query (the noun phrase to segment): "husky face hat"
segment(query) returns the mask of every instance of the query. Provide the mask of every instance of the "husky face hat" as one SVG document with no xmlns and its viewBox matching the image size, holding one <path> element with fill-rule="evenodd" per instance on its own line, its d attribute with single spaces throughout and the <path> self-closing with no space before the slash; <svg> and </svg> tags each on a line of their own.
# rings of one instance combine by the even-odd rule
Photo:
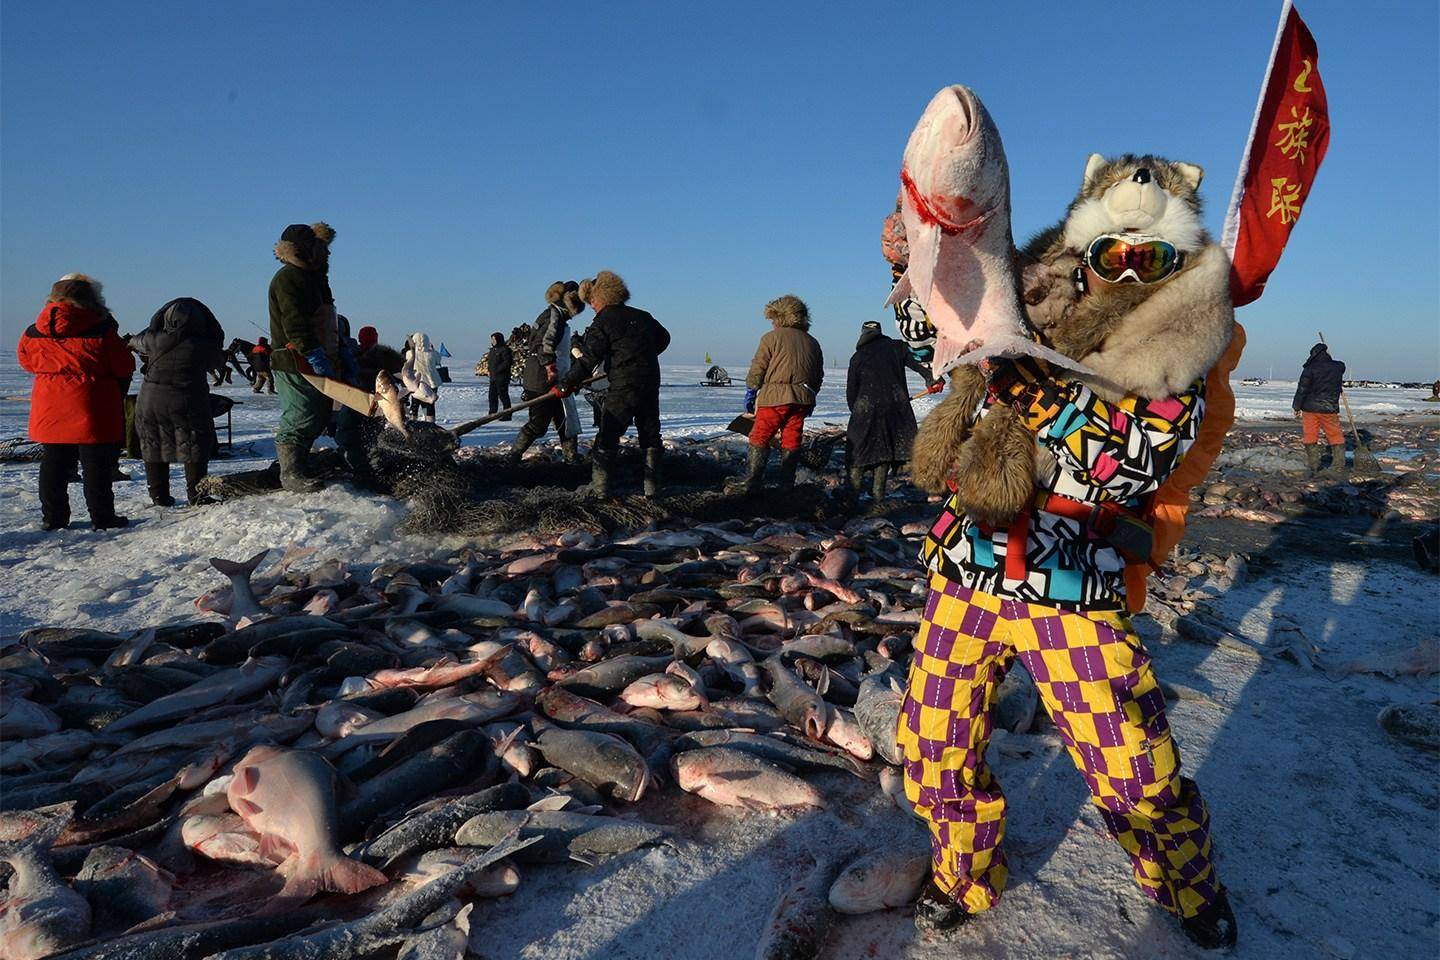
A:
<svg viewBox="0 0 1440 960">
<path fill-rule="evenodd" d="M 1196 253 L 1209 241 L 1201 219 L 1201 208 L 1198 189 L 1204 174 L 1201 166 L 1148 155 L 1125 155 L 1111 160 L 1094 153 L 1088 158 L 1081 190 L 1071 208 L 1065 224 L 1064 239 L 1067 249 L 1081 253 L 1098 237 L 1119 232 L 1158 236 L 1185 253 Z"/>
</svg>

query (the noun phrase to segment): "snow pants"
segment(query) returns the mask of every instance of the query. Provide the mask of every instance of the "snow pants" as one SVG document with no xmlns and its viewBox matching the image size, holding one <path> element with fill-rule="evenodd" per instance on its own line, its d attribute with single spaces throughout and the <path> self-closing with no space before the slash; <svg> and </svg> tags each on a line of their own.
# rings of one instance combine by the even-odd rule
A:
<svg viewBox="0 0 1440 960">
<path fill-rule="evenodd" d="M 1106 827 L 1130 857 L 1136 881 L 1144 893 L 1172 913 L 1191 918 L 1213 901 L 1221 889 L 1211 858 L 1208 810 L 1194 782 L 1180 776 L 1180 758 L 1165 715 L 1165 702 L 1144 647 L 1123 612 L 1072 612 L 976 592 L 932 573 L 928 602 L 919 631 L 898 727 L 907 799 L 931 828 L 934 882 L 971 913 L 987 910 L 1001 898 L 1008 872 L 1003 852 L 1006 800 L 985 761 L 996 691 L 1016 656 L 1030 674 L 1071 758 L 1083 776 Z"/>
<path fill-rule="evenodd" d="M 798 451 L 802 447 L 804 422 L 814 405 L 786 404 L 760 407 L 756 412 L 754 423 L 749 438 L 749 445 L 757 447 L 767 447 L 777 431 L 781 433 L 781 450 Z"/>
<path fill-rule="evenodd" d="M 1302 439 L 1305 444 L 1317 443 L 1322 432 L 1330 445 L 1340 445 L 1345 443 L 1344 435 L 1340 424 L 1338 413 L 1319 413 L 1303 412 L 1302 417 Z"/>
<path fill-rule="evenodd" d="M 342 450 L 361 447 L 364 443 L 360 427 L 365 418 L 357 412 L 342 406 L 339 411 L 334 411 L 335 403 L 308 383 L 300 374 L 281 371 L 275 373 L 281 407 L 281 415 L 276 434 L 276 444 L 293 444 L 308 450 L 326 429 L 335 414 L 335 442 Z"/>
</svg>

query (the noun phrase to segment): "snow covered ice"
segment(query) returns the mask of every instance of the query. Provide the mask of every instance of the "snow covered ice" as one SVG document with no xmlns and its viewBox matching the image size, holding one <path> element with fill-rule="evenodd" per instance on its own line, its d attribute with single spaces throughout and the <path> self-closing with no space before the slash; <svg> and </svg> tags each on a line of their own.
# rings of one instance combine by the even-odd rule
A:
<svg viewBox="0 0 1440 960">
<path fill-rule="evenodd" d="M 1387 676 L 1338 668 L 1404 653 L 1437 638 L 1436 581 L 1380 536 L 1352 526 L 1307 539 L 1297 522 L 1269 541 L 1242 523 L 1196 523 L 1185 547 L 1248 552 L 1249 574 L 1223 589 L 1202 589 L 1207 616 L 1223 624 L 1237 642 L 1218 646 L 1187 641 L 1146 619 L 1142 627 L 1162 680 L 1184 690 L 1168 709 L 1190 776 L 1200 782 L 1210 805 L 1219 866 L 1240 922 L 1238 957 L 1273 958 L 1432 956 L 1440 934 L 1440 758 L 1389 739 L 1374 718 L 1384 705 L 1436 698 L 1435 676 Z M 810 869 L 814 857 L 844 842 L 865 849 L 924 844 L 923 828 L 871 785 L 836 774 L 815 778 L 831 800 L 827 809 L 806 814 L 760 815 L 718 809 L 693 796 L 658 791 L 635 806 L 636 817 L 679 825 L 682 841 L 605 861 L 593 868 L 526 865 L 514 896 L 476 902 L 471 949 L 485 958 L 673 958 L 687 960 L 749 956 L 778 893 Z M 0 463 L 0 628 L 7 636 L 40 623 L 120 630 L 198 616 L 194 598 L 224 584 L 208 557 L 239 559 L 272 547 L 264 572 L 291 541 L 318 549 L 304 566 L 337 556 L 353 566 L 450 555 L 464 545 L 457 539 L 400 536 L 405 505 L 335 485 L 309 497 L 278 492 L 196 509 L 151 507 L 137 461 L 121 461 L 134 479 L 116 484 L 117 509 L 136 525 L 123 531 L 92 532 L 75 488 L 76 526 L 55 534 L 40 533 L 34 463 Z M 837 919 L 825 957 L 1171 958 L 1203 956 L 1134 887 L 1126 859 L 1104 830 L 1056 736 L 1048 731 L 998 740 L 990 758 L 1011 802 L 1007 839 L 1013 881 L 998 909 L 952 934 L 918 940 L 903 909 Z M 667 436 L 716 436 L 739 410 L 744 388 L 702 388 L 703 364 L 666 367 L 660 402 Z M 234 399 L 234 450 L 211 471 L 253 470 L 271 459 L 278 402 L 239 383 L 218 390 Z M 438 420 L 450 425 L 485 414 L 485 384 L 457 362 L 439 401 Z M 1433 412 L 1416 391 L 1360 390 L 1348 393 L 1358 418 L 1369 420 Z M 1240 419 L 1288 419 L 1292 383 L 1236 388 Z M 1230 451 L 1224 464 L 1264 472 L 1293 467 L 1295 447 Z M 844 423 L 844 370 L 830 370 L 812 423 Z M 0 394 L 25 397 L 30 380 L 7 357 L 0 367 Z M 465 439 L 467 446 L 508 442 L 519 422 L 486 425 Z M 6 400 L 0 437 L 25 434 L 25 403 Z M 1297 642 L 1309 644 L 1320 667 L 1308 670 L 1288 653 Z"/>
</svg>

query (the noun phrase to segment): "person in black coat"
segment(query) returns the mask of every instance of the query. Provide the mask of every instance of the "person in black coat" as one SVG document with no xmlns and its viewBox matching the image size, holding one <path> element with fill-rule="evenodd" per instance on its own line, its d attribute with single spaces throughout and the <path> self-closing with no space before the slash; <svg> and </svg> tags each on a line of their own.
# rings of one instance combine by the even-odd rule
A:
<svg viewBox="0 0 1440 960">
<path fill-rule="evenodd" d="M 868 320 L 863 326 L 856 350 L 849 363 L 847 382 L 847 404 L 851 414 L 847 431 L 849 480 L 854 494 L 860 494 L 865 471 L 873 471 L 872 494 L 876 502 L 885 496 L 887 474 L 908 461 L 917 428 L 905 375 L 907 367 L 919 373 L 933 391 L 942 384 L 932 378 L 928 366 L 917 359 L 904 342 L 885 336 L 878 322 Z"/>
<path fill-rule="evenodd" d="M 622 279 L 611 271 L 600 271 L 593 280 L 582 282 L 579 293 L 595 312 L 595 319 L 587 329 L 576 360 L 558 391 L 563 394 L 572 393 L 603 364 L 609 384 L 592 453 L 592 481 L 590 492 L 601 497 L 608 496 L 610 474 L 621 437 L 633 422 L 644 457 L 643 486 L 645 497 L 658 496 L 658 473 L 662 446 L 659 407 L 660 368 L 658 358 L 670 345 L 670 334 L 650 313 L 628 306 L 630 292 Z"/>
<path fill-rule="evenodd" d="M 1319 473 L 1321 454 L 1318 443 L 1322 431 L 1332 451 L 1331 473 L 1339 474 L 1345 472 L 1345 442 L 1338 415 L 1345 370 L 1345 364 L 1332 358 L 1325 343 L 1316 343 L 1311 349 L 1309 357 L 1304 365 L 1292 403 L 1297 419 L 1301 420 L 1308 468 L 1312 474 Z"/>
<path fill-rule="evenodd" d="M 513 366 L 513 352 L 499 331 L 492 333 L 491 345 L 487 355 L 487 365 L 489 380 L 489 413 L 493 415 L 502 407 L 507 410 L 512 406 L 509 390 Z M 506 421 L 511 420 L 511 415 L 507 413 L 499 419 Z"/>
<path fill-rule="evenodd" d="M 169 491 L 169 464 L 183 462 L 188 502 L 194 506 L 198 499 L 197 485 L 207 472 L 209 459 L 218 447 L 211 410 L 207 375 L 226 364 L 223 330 L 208 306 L 192 298 L 179 298 L 166 303 L 153 316 L 146 331 L 128 338 L 129 346 L 145 358 L 144 378 L 136 405 L 135 420 L 151 501 L 158 506 L 172 506 L 175 502 Z"/>
</svg>

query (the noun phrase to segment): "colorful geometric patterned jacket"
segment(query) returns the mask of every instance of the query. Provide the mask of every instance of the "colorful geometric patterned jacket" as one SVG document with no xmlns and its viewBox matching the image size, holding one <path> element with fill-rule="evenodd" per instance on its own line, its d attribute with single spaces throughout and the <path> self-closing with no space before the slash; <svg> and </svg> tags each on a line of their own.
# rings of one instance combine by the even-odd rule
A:
<svg viewBox="0 0 1440 960">
<path fill-rule="evenodd" d="M 1041 444 L 1055 456 L 1046 476 L 1037 483 L 1037 505 L 1019 514 L 1006 528 L 995 528 L 962 515 L 952 496 L 934 524 L 921 553 L 926 567 L 961 585 L 995 595 L 1074 610 L 1121 610 L 1125 608 L 1124 556 L 1087 522 L 1042 508 L 1048 494 L 1087 504 L 1108 504 L 1136 512 L 1177 466 L 1198 435 L 1204 409 L 1205 379 L 1200 377 L 1181 395 L 1154 400 L 1128 395 L 1118 402 L 1106 402 L 1082 382 L 1048 379 L 1048 371 L 1038 371 L 990 396 L 985 406 L 1009 401 Z M 1012 541 L 1024 541 L 1023 551 L 1012 552 Z M 1034 370 L 1025 360 L 1021 369 Z"/>
</svg>

